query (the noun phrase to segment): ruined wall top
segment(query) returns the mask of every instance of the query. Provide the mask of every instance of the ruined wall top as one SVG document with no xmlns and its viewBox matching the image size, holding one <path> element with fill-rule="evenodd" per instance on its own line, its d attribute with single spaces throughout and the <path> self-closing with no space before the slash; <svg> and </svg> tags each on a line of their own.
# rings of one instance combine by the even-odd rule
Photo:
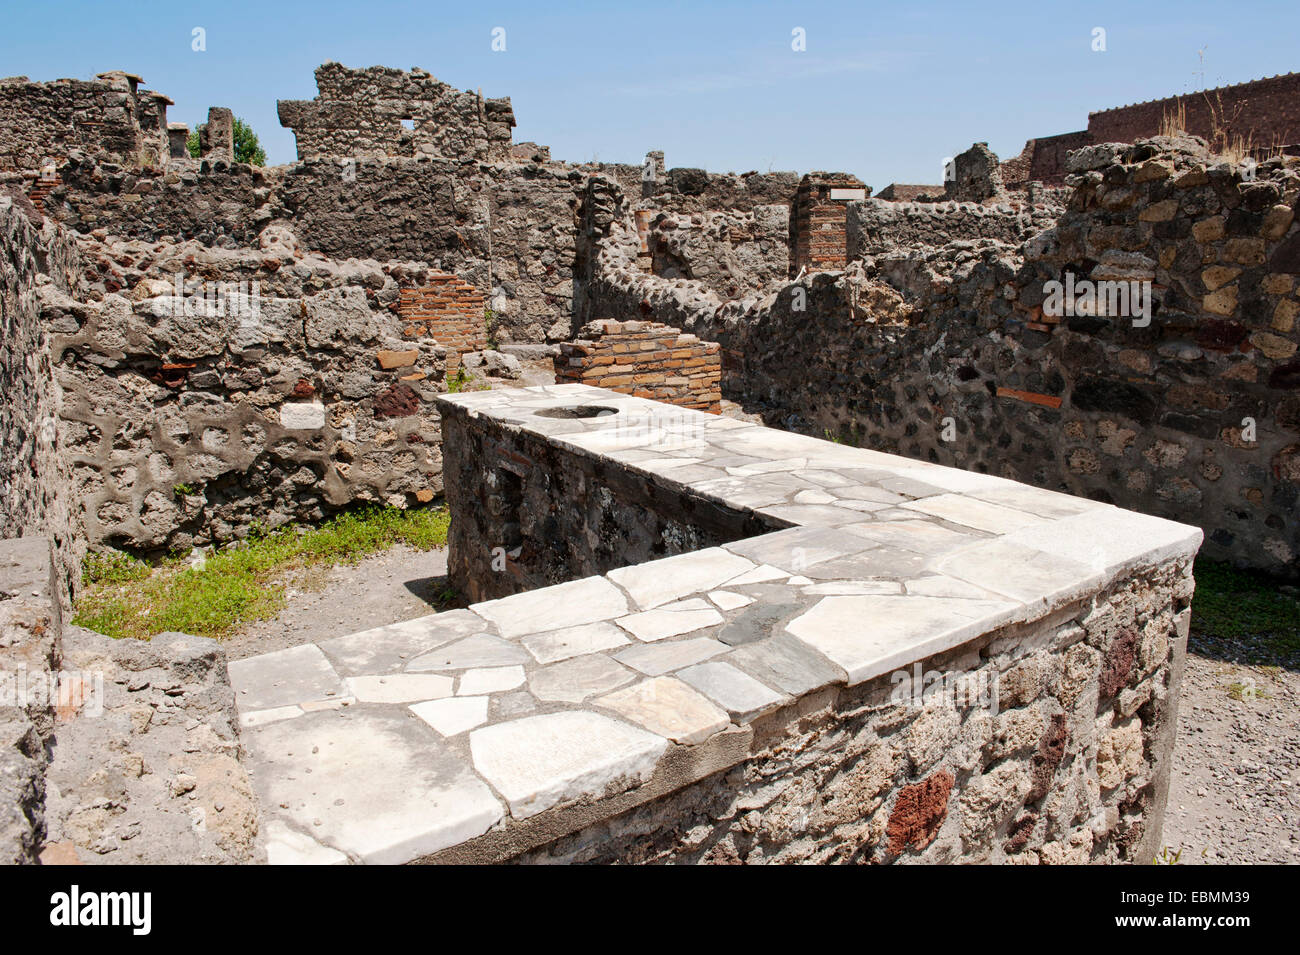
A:
<svg viewBox="0 0 1300 955">
<path fill-rule="evenodd" d="M 315 70 L 319 95 L 312 101 L 278 101 L 279 123 L 295 132 L 299 160 L 325 156 L 371 157 L 376 156 L 414 157 L 424 155 L 506 162 L 511 158 L 511 130 L 516 124 L 509 98 L 485 99 L 479 92 L 459 91 L 417 67 L 408 72 L 386 67 L 354 69 L 329 61 Z"/>
<path fill-rule="evenodd" d="M 1134 142 L 1141 138 L 1160 134 L 1165 120 L 1177 122 L 1184 131 L 1212 142 L 1241 139 L 1247 146 L 1267 150 L 1300 145 L 1300 72 L 1286 74 L 1089 113 L 1087 130 L 1092 142 Z"/>
<path fill-rule="evenodd" d="M 32 170 L 63 161 L 71 150 L 84 150 L 108 159 L 138 165 L 156 165 L 165 162 L 168 155 L 166 107 L 173 102 L 164 95 L 141 88 L 141 77 L 118 70 L 99 74 L 95 80 L 61 79 L 46 83 L 34 82 L 23 76 L 0 79 L 0 170 Z"/>
<path fill-rule="evenodd" d="M 988 147 L 986 143 L 976 143 L 969 149 L 955 157 L 950 168 L 945 175 L 944 193 L 947 199 L 961 201 L 982 202 L 1002 196 L 1005 192 L 1000 172 L 998 158 Z"/>
</svg>

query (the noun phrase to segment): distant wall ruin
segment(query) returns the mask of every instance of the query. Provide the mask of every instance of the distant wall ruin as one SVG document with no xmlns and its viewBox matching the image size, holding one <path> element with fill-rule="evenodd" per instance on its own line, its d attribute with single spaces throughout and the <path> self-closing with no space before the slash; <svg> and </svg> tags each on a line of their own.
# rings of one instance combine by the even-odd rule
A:
<svg viewBox="0 0 1300 955">
<path fill-rule="evenodd" d="M 1228 141 L 1237 139 L 1262 149 L 1300 144 L 1300 73 L 1290 73 L 1263 79 L 1089 113 L 1087 131 L 1093 142 L 1131 142 L 1160 133 L 1163 120 L 1182 117 L 1183 131 L 1212 142 L 1223 137 Z"/>
<path fill-rule="evenodd" d="M 140 88 L 141 77 L 120 71 L 109 71 L 90 81 L 63 79 L 47 83 L 31 82 L 25 76 L 0 80 L 0 170 L 37 170 L 51 163 L 61 163 L 74 150 L 81 150 L 111 161 L 159 165 L 169 155 L 166 109 L 173 102 L 164 95 Z"/>
<path fill-rule="evenodd" d="M 319 95 L 312 101 L 281 100 L 278 105 L 280 123 L 295 132 L 299 160 L 318 157 L 431 156 L 501 162 L 511 159 L 511 129 L 516 125 L 509 99 L 485 99 L 479 94 L 459 91 L 416 68 L 409 72 L 388 68 L 351 69 L 331 61 L 315 70 Z"/>
<path fill-rule="evenodd" d="M 1131 143 L 1163 133 L 1165 124 L 1180 122 L 1183 131 L 1218 146 L 1245 145 L 1262 159 L 1277 152 L 1300 154 L 1300 72 L 1287 74 L 1089 113 L 1086 130 L 1028 140 L 1020 156 L 1003 164 L 1003 177 L 1011 184 L 1035 181 L 1060 184 L 1066 175 L 1065 160 L 1069 152 L 1086 146 L 1111 142 Z"/>
</svg>

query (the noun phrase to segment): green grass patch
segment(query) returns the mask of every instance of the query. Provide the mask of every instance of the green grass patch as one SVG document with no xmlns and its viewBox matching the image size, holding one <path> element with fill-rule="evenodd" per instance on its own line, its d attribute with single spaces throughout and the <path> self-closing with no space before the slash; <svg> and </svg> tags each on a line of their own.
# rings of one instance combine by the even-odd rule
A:
<svg viewBox="0 0 1300 955">
<path fill-rule="evenodd" d="M 473 376 L 467 373 L 463 367 L 459 367 L 455 375 L 446 381 L 449 395 L 463 392 L 468 384 L 473 380 Z"/>
<path fill-rule="evenodd" d="M 458 367 L 456 374 L 448 379 L 446 383 L 449 395 L 469 391 L 478 391 L 491 390 L 490 383 L 480 381 L 462 367 Z"/>
<path fill-rule="evenodd" d="M 286 578 L 293 572 L 316 566 L 355 562 L 368 555 L 402 542 L 421 551 L 445 545 L 451 517 L 443 507 L 411 510 L 373 507 L 346 513 L 314 528 L 290 527 L 252 533 L 247 540 L 222 548 L 199 563 L 187 557 L 172 557 L 151 565 L 118 551 L 90 554 L 85 565 L 84 587 L 78 599 L 73 623 L 115 637 L 147 638 L 159 632 L 176 631 L 220 639 L 247 623 L 271 618 L 284 607 Z"/>
<path fill-rule="evenodd" d="M 1207 560 L 1197 560 L 1194 569 L 1196 588 L 1192 604 L 1191 629 L 1202 637 L 1214 641 L 1241 641 L 1258 642 L 1271 652 L 1287 655 L 1300 654 L 1300 600 L 1280 591 L 1278 583 L 1265 574 Z"/>
</svg>

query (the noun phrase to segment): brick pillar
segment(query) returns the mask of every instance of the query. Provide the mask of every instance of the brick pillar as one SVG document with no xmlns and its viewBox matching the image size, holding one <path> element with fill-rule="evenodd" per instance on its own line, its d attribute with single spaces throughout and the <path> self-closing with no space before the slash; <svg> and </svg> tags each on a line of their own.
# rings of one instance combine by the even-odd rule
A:
<svg viewBox="0 0 1300 955">
<path fill-rule="evenodd" d="M 790 277 L 794 277 L 805 267 L 809 272 L 841 270 L 846 266 L 846 232 L 847 202 L 865 198 L 871 193 L 857 177 L 844 173 L 813 172 L 803 177 L 796 193 L 790 219 L 791 249 Z"/>
<path fill-rule="evenodd" d="M 638 250 L 637 265 L 643 271 L 650 274 L 653 270 L 651 251 L 649 245 L 649 232 L 651 219 L 654 214 L 653 210 L 637 210 L 634 214 L 639 245 Z"/>
</svg>

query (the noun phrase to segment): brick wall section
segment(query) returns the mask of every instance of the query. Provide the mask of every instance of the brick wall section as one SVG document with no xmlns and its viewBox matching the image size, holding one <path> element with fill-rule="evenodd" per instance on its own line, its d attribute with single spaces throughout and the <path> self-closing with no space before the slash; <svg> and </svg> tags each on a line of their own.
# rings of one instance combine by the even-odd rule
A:
<svg viewBox="0 0 1300 955">
<path fill-rule="evenodd" d="M 404 323 L 403 333 L 409 337 L 430 337 L 447 349 L 447 375 L 455 375 L 461 354 L 486 349 L 487 343 L 484 296 L 478 289 L 456 276 L 448 274 L 433 277 L 429 286 L 400 290 L 399 313 Z"/>
<path fill-rule="evenodd" d="M 1157 134 L 1163 117 L 1176 111 L 1180 104 L 1184 107 L 1186 131 L 1211 141 L 1216 124 L 1222 126 L 1232 137 L 1243 136 L 1259 147 L 1283 146 L 1300 143 L 1300 73 L 1289 74 L 1096 112 L 1089 114 L 1088 131 L 1094 142 L 1130 142 Z"/>
<path fill-rule="evenodd" d="M 791 250 L 790 273 L 792 277 L 805 267 L 810 272 L 841 270 L 846 266 L 846 244 L 845 225 L 847 200 L 830 198 L 832 189 L 863 189 L 863 197 L 870 194 L 861 181 L 849 174 L 816 172 L 804 176 L 797 190 L 790 222 Z"/>
<path fill-rule="evenodd" d="M 63 184 L 61 179 L 56 174 L 52 176 L 40 175 L 33 179 L 27 194 L 33 205 L 38 211 L 44 214 L 44 201 L 55 188 Z"/>
<path fill-rule="evenodd" d="M 1005 186 L 1018 186 L 1030 180 L 1052 184 L 1064 183 L 1066 155 L 1071 151 L 1092 144 L 1093 139 L 1087 131 L 1077 131 L 1029 140 L 1020 155 L 1001 164 L 1001 173 Z"/>
<path fill-rule="evenodd" d="M 1300 72 L 1089 113 L 1087 130 L 1028 140 L 1021 154 L 1001 165 L 1004 182 L 1012 186 L 1029 180 L 1058 184 L 1064 182 L 1066 153 L 1096 143 L 1115 142 L 1131 143 L 1159 134 L 1165 116 L 1175 116 L 1182 107 L 1186 131 L 1217 145 L 1215 130 L 1221 128 L 1232 140 L 1239 136 L 1248 140 L 1262 158 L 1272 154 L 1276 146 L 1290 156 L 1300 151 Z"/>
<path fill-rule="evenodd" d="M 603 320 L 591 323 L 583 328 L 579 339 L 560 345 L 561 353 L 555 360 L 557 383 L 581 383 L 713 413 L 721 413 L 721 352 L 718 343 L 700 341 L 697 337 L 668 326 L 648 322 Z"/>
</svg>

